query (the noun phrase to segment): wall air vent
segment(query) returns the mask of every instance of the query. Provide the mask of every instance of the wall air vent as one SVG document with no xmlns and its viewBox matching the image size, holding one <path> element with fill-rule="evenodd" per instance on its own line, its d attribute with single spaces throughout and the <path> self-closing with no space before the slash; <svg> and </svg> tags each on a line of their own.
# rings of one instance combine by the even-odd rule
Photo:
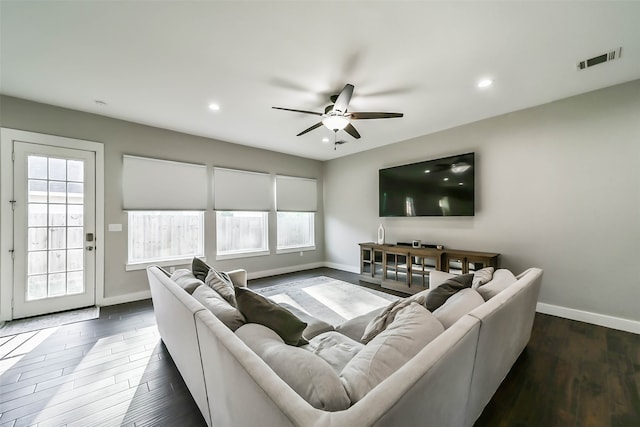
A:
<svg viewBox="0 0 640 427">
<path fill-rule="evenodd" d="M 610 51 L 594 57 L 584 60 L 578 62 L 577 66 L 578 70 L 583 70 L 594 66 L 603 63 L 618 59 L 621 57 L 622 48 L 620 47 Z"/>
</svg>

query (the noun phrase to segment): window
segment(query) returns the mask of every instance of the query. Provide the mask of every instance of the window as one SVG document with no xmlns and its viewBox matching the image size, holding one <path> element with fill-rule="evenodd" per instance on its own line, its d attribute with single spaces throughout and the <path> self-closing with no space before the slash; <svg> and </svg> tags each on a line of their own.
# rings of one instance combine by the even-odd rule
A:
<svg viewBox="0 0 640 427">
<path fill-rule="evenodd" d="M 283 251 L 315 248 L 314 230 L 315 230 L 315 212 L 277 212 L 277 251 Z"/>
<path fill-rule="evenodd" d="M 204 257 L 204 212 L 200 211 L 129 211 L 128 216 L 128 264 L 140 264 L 157 263 L 162 265 L 164 260 L 172 262 L 163 265 L 175 265 L 176 260 L 188 261 L 195 256 Z"/>
<path fill-rule="evenodd" d="M 268 212 L 260 211 L 216 211 L 216 229 L 217 259 L 231 258 L 241 256 L 246 256 L 265 255 L 269 253 L 268 242 Z"/>
</svg>

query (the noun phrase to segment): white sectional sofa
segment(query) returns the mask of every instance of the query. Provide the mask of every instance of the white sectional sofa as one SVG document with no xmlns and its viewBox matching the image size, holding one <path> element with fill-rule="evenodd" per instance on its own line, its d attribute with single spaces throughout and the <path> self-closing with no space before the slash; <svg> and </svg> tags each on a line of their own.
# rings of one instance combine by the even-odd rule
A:
<svg viewBox="0 0 640 427">
<path fill-rule="evenodd" d="M 484 297 L 485 301 L 457 319 L 398 369 L 346 409 L 329 411 L 314 407 L 286 382 L 244 341 L 209 310 L 157 267 L 149 267 L 147 271 L 160 335 L 209 426 L 221 427 L 266 426 L 322 426 L 341 427 L 370 426 L 404 426 L 465 427 L 473 425 L 530 339 L 542 274 L 542 270 L 532 267 L 516 277 L 513 282 Z M 357 339 L 364 331 L 366 325 L 380 310 L 337 326 L 337 331 Z M 228 273 L 235 286 L 246 286 L 246 273 L 243 269 Z"/>
</svg>

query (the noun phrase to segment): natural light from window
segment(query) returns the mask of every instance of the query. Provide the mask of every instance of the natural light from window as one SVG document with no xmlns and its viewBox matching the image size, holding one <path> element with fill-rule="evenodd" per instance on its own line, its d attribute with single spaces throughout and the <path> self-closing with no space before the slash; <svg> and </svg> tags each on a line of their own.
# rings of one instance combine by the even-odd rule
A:
<svg viewBox="0 0 640 427">
<path fill-rule="evenodd" d="M 128 264 L 136 264 L 190 259 L 196 256 L 204 257 L 204 212 L 200 211 L 128 211 Z"/>
<path fill-rule="evenodd" d="M 313 248 L 315 244 L 314 234 L 315 212 L 277 212 L 277 250 L 282 251 L 306 248 Z"/>
<path fill-rule="evenodd" d="M 230 257 L 263 254 L 268 254 L 269 249 L 268 240 L 268 212 L 257 211 L 216 211 L 216 238 L 217 258 L 223 257 Z"/>
</svg>

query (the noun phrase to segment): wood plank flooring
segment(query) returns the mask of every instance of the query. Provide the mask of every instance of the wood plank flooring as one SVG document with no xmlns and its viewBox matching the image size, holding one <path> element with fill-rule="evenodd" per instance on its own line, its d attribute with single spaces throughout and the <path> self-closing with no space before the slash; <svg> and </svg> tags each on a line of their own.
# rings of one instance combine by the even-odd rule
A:
<svg viewBox="0 0 640 427">
<path fill-rule="evenodd" d="M 158 335 L 151 304 L 149 300 L 102 308 L 100 318 L 41 331 L 0 338 L 0 426 L 207 426 Z M 518 427 L 559 426 L 640 427 L 640 336 L 537 313 L 530 343 L 476 423 L 476 427 L 501 426 Z M 322 275 L 369 287 L 380 288 L 358 281 L 358 275 L 326 268 L 312 270 L 249 281 L 251 287 L 263 287 Z"/>
</svg>

